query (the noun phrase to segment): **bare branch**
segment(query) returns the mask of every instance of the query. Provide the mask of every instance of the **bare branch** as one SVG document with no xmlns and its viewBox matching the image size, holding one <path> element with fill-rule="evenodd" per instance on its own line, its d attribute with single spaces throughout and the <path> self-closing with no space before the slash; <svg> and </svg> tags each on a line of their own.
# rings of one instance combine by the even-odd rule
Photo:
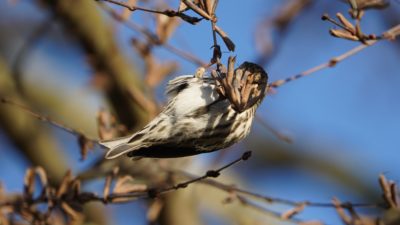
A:
<svg viewBox="0 0 400 225">
<path fill-rule="evenodd" d="M 327 62 L 321 64 L 305 71 L 299 74 L 289 77 L 285 79 L 278 80 L 269 84 L 269 87 L 273 88 L 277 88 L 287 83 L 312 74 L 318 71 L 328 68 L 336 66 L 337 64 L 361 51 L 362 50 L 377 43 L 379 41 L 377 40 L 370 40 L 365 43 L 367 44 L 362 44 L 338 56 L 332 58 Z M 400 35 L 400 24 L 391 28 L 385 32 L 382 35 L 385 39 L 392 40 L 396 38 Z"/>
<path fill-rule="evenodd" d="M 194 25 L 202 20 L 201 18 L 192 17 L 187 15 L 182 12 L 176 11 L 170 9 L 162 11 L 154 10 L 127 4 L 127 3 L 121 1 L 111 0 L 95 0 L 98 1 L 102 1 L 112 3 L 126 8 L 132 11 L 138 10 L 141 11 L 152 13 L 165 15 L 169 17 L 179 17 L 183 20 L 189 23 Z"/>
</svg>

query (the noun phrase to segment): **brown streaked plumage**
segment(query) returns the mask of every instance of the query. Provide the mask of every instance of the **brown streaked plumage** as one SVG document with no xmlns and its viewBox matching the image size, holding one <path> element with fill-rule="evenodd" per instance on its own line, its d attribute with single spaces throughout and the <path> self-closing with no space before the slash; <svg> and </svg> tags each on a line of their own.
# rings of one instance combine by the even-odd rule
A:
<svg viewBox="0 0 400 225">
<path fill-rule="evenodd" d="M 189 156 L 214 151 L 228 147 L 240 141 L 248 135 L 257 108 L 265 96 L 268 77 L 266 72 L 259 66 L 252 63 L 246 62 L 230 74 L 222 73 L 213 78 L 196 75 L 180 76 L 169 82 L 166 93 L 169 101 L 163 111 L 141 130 L 131 136 L 100 142 L 104 146 L 109 148 L 105 158 L 111 159 L 126 154 L 130 157 L 146 157 L 165 158 Z M 237 100 L 233 105 L 232 99 Z"/>
</svg>

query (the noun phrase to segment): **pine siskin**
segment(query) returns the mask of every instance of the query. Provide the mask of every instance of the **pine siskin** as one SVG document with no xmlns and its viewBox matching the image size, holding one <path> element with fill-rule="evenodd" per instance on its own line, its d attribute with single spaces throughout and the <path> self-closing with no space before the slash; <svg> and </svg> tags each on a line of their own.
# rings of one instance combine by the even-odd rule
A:
<svg viewBox="0 0 400 225">
<path fill-rule="evenodd" d="M 180 76 L 172 80 L 168 84 L 166 92 L 169 101 L 163 111 L 141 130 L 127 137 L 119 138 L 99 143 L 109 149 L 105 157 L 109 160 L 125 154 L 129 157 L 143 157 L 166 158 L 187 156 L 210 152 L 226 148 L 240 141 L 248 135 L 256 110 L 265 96 L 268 78 L 267 74 L 260 66 L 245 61 L 240 67 L 233 71 L 233 68 L 228 68 L 228 72 L 219 74 L 212 73 L 213 77 L 203 77 L 202 74 Z"/>
</svg>

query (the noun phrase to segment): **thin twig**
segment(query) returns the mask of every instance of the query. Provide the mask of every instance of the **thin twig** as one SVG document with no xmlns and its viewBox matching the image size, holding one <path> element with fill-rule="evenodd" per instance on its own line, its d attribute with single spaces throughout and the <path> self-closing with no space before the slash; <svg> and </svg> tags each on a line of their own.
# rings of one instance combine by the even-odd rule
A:
<svg viewBox="0 0 400 225">
<path fill-rule="evenodd" d="M 150 189 L 143 192 L 143 191 L 139 192 L 119 194 L 110 194 L 107 199 L 111 200 L 117 198 L 126 198 L 151 197 L 155 197 L 169 192 L 188 187 L 189 185 L 193 183 L 202 181 L 208 178 L 215 178 L 219 176 L 222 171 L 242 161 L 246 161 L 251 155 L 251 151 L 246 151 L 248 152 L 243 153 L 241 157 L 215 170 L 208 170 L 204 175 L 199 177 L 195 176 L 191 177 L 192 178 L 188 180 L 174 185 L 169 187 L 157 189 Z"/>
<path fill-rule="evenodd" d="M 173 53 L 183 58 L 199 67 L 206 67 L 207 65 L 207 63 L 190 53 L 177 48 L 170 44 L 166 43 L 165 43 L 161 46 Z"/>
<path fill-rule="evenodd" d="M 13 101 L 13 100 L 8 99 L 3 97 L 0 97 L 0 101 L 1 103 L 10 105 L 18 108 L 26 112 L 37 119 L 42 121 L 47 122 L 54 126 L 77 136 L 81 136 L 86 138 L 86 139 L 95 143 L 99 141 L 95 138 L 89 137 L 82 132 L 82 131 L 74 129 L 69 127 L 50 118 L 51 117 L 41 115 L 33 111 L 33 110 L 26 106 Z"/>
<path fill-rule="evenodd" d="M 160 41 L 157 36 L 157 35 L 148 29 L 140 26 L 132 21 L 128 20 L 126 20 L 119 14 L 114 10 L 112 8 L 105 6 L 107 5 L 102 5 L 102 7 L 112 18 L 121 23 L 131 30 L 135 31 L 142 35 L 151 43 L 157 46 L 163 47 L 164 48 L 174 54 L 196 65 L 196 66 L 200 66 L 204 67 L 208 64 L 202 60 L 198 58 L 194 55 L 190 53 L 183 50 L 179 49 L 168 43 L 163 43 L 162 45 Z"/>
<path fill-rule="evenodd" d="M 287 143 L 291 143 L 293 142 L 292 138 L 287 135 L 284 134 L 280 132 L 274 128 L 266 121 L 263 118 L 256 114 L 255 117 L 260 123 L 261 127 L 262 126 L 268 130 L 275 136 L 279 139 Z"/>
<path fill-rule="evenodd" d="M 287 83 L 312 74 L 318 71 L 328 68 L 333 67 L 347 58 L 354 55 L 364 49 L 377 43 L 380 40 L 368 40 L 370 41 L 366 41 L 366 44 L 362 44 L 336 57 L 331 58 L 329 61 L 316 66 L 301 73 L 287 78 L 285 79 L 278 80 L 269 84 L 269 87 L 276 88 L 277 88 Z M 396 38 L 400 33 L 400 24 L 399 24 L 384 32 L 383 36 L 386 39 L 392 40 Z M 382 40 L 384 39 L 379 39 Z"/>
<path fill-rule="evenodd" d="M 188 8 L 189 8 L 199 15 L 208 20 L 212 20 L 212 17 L 209 15 L 203 10 L 196 5 L 191 1 L 187 0 L 182 0 Z"/>
<path fill-rule="evenodd" d="M 234 192 L 239 195 L 241 194 L 257 199 L 261 200 L 269 204 L 274 204 L 272 203 L 287 205 L 297 207 L 295 206 L 303 205 L 311 207 L 332 208 L 337 207 L 332 203 L 317 202 L 309 201 L 296 201 L 280 198 L 268 196 L 253 192 L 243 189 L 230 185 L 225 184 L 218 181 L 214 180 L 205 179 L 200 181 L 200 183 L 206 184 L 227 192 L 230 193 Z M 341 204 L 341 207 L 346 208 L 352 207 L 355 208 L 373 208 L 384 207 L 385 205 L 381 203 L 354 203 L 346 202 Z M 189 178 L 194 178 L 195 176 L 188 173 L 184 171 L 178 171 Z"/>
<path fill-rule="evenodd" d="M 187 15 L 182 12 L 180 12 L 169 9 L 162 11 L 155 10 L 141 7 L 130 5 L 124 2 L 115 0 L 95 0 L 98 1 L 102 1 L 111 3 L 117 5 L 121 6 L 131 11 L 139 10 L 140 11 L 158 14 L 161 14 L 170 17 L 179 17 L 183 20 L 191 24 L 195 24 L 202 20 L 200 19 L 202 18 L 192 17 Z"/>
</svg>

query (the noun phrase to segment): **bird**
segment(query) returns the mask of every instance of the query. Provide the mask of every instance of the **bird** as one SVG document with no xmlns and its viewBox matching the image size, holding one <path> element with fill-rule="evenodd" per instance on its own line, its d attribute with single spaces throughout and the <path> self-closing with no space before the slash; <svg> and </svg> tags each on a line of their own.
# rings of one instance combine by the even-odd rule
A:
<svg viewBox="0 0 400 225">
<path fill-rule="evenodd" d="M 261 66 L 250 62 L 243 62 L 233 73 L 227 72 L 220 72 L 215 78 L 215 73 L 210 76 L 204 76 L 204 67 L 201 72 L 194 75 L 182 75 L 168 82 L 166 89 L 167 103 L 162 111 L 142 129 L 135 133 L 124 137 L 100 142 L 101 145 L 108 149 L 105 159 L 113 159 L 123 155 L 134 158 L 172 158 L 189 156 L 216 151 L 229 147 L 245 138 L 249 134 L 256 111 L 266 94 L 268 75 Z"/>
</svg>

